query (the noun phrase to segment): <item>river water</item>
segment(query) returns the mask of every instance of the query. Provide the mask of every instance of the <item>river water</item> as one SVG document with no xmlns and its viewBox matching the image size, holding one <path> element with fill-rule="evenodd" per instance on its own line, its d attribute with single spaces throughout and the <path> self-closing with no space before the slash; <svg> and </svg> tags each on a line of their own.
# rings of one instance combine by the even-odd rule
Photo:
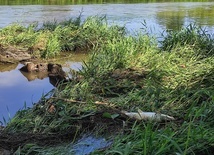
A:
<svg viewBox="0 0 214 155">
<path fill-rule="evenodd" d="M 40 26 L 44 21 L 51 21 L 55 20 L 60 21 L 71 18 L 75 18 L 79 16 L 82 11 L 82 20 L 86 19 L 89 16 L 101 15 L 100 16 L 106 15 L 107 21 L 111 24 L 117 24 L 122 26 L 126 26 L 127 30 L 132 33 L 136 31 L 142 31 L 143 25 L 142 23 L 146 22 L 147 30 L 158 37 L 159 37 L 162 32 L 167 29 L 179 30 L 183 26 L 193 23 L 205 27 L 210 33 L 214 33 L 214 2 L 181 2 L 177 3 L 146 3 L 124 4 L 99 4 L 77 5 L 0 5 L 0 28 L 5 27 L 10 24 L 17 22 L 26 25 L 37 22 Z M 7 121 L 9 117 L 14 116 L 15 112 L 24 106 L 29 107 L 34 103 L 38 101 L 42 94 L 44 94 L 54 88 L 49 82 L 48 78 L 42 79 L 37 79 L 30 81 L 25 78 L 18 70 L 21 66 L 21 63 L 14 66 L 4 66 L 0 63 L 0 121 L 3 121 L 3 116 Z M 62 62 L 71 66 L 75 65 L 79 66 L 84 57 L 75 55 L 71 61 Z"/>
<path fill-rule="evenodd" d="M 199 25 L 206 26 L 209 30 L 213 32 L 214 18 L 214 2 L 185 2 L 181 3 L 148 3 L 126 4 L 101 4 L 79 5 L 11 5 L 4 5 L 0 6 L 0 27 L 4 27 L 12 23 L 16 22 L 21 23 L 26 25 L 37 21 L 39 25 L 46 21 L 51 21 L 55 20 L 60 21 L 71 18 L 76 18 L 82 11 L 82 18 L 83 20 L 89 16 L 100 15 L 106 15 L 109 22 L 118 24 L 123 26 L 124 25 L 130 30 L 138 30 L 143 27 L 142 22 L 146 22 L 148 27 L 152 29 L 153 33 L 159 33 L 166 29 L 173 29 L 175 30 L 180 28 L 184 25 L 187 25 L 191 23 L 195 23 Z"/>
</svg>

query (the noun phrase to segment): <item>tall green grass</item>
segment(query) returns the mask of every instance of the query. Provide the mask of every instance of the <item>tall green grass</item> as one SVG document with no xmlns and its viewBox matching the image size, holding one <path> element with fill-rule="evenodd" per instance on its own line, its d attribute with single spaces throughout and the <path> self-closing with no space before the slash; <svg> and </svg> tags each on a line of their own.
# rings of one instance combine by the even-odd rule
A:
<svg viewBox="0 0 214 155">
<path fill-rule="evenodd" d="M 214 115 L 214 73 L 213 38 L 203 30 L 194 26 L 184 27 L 180 32 L 171 32 L 163 38 L 162 46 L 158 47 L 158 42 L 152 37 L 145 34 L 140 34 L 136 36 L 126 36 L 124 29 L 117 26 L 109 26 L 103 18 L 88 18 L 81 26 L 81 33 L 78 28 L 75 32 L 79 34 L 76 41 L 80 41 L 83 46 L 91 49 L 92 51 L 89 61 L 85 62 L 82 70 L 77 73 L 76 77 L 59 91 L 55 91 L 55 99 L 48 100 L 44 99 L 42 102 L 31 109 L 18 112 L 8 125 L 5 130 L 9 132 L 62 133 L 68 130 L 78 130 L 80 129 L 74 120 L 78 114 L 78 119 L 84 118 L 91 115 L 100 110 L 94 103 L 98 101 L 110 103 L 119 110 L 134 111 L 138 109 L 171 115 L 177 119 L 173 122 L 164 122 L 160 123 L 148 122 L 136 122 L 131 127 L 125 128 L 123 134 L 113 138 L 114 140 L 112 147 L 105 150 L 96 151 L 94 154 L 198 154 L 212 154 L 214 145 L 213 133 L 214 133 L 213 119 Z M 50 103 L 57 107 L 56 113 L 48 114 L 47 109 Z M 77 101 L 77 105 L 65 100 Z M 57 26 L 53 31 L 59 31 Z"/>
<path fill-rule="evenodd" d="M 145 111 L 155 111 L 170 114 L 183 121 L 177 124 L 171 123 L 163 128 L 162 127 L 154 128 L 157 125 L 149 124 L 140 125 L 133 128 L 134 132 L 130 132 L 126 135 L 119 136 L 115 141 L 113 148 L 105 151 L 105 154 L 196 154 L 201 153 L 208 154 L 212 154 L 214 142 L 212 136 L 214 129 L 212 124 L 214 95 L 213 89 L 214 87 L 214 75 L 213 38 L 211 34 L 207 34 L 206 31 L 193 25 L 184 28 L 179 32 L 171 32 L 164 38 L 160 50 L 152 39 L 145 35 L 135 38 L 124 37 L 114 42 L 114 40 L 109 42 L 100 49 L 99 52 L 93 55 L 90 62 L 86 66 L 82 73 L 84 77 L 90 81 L 89 88 L 90 86 L 93 94 L 94 87 L 96 89 L 95 94 L 99 91 L 101 96 L 113 96 L 109 101 L 126 110 L 136 111 L 139 108 Z M 137 81 L 132 81 L 132 79 L 122 79 L 112 77 L 115 70 L 128 69 L 132 67 L 132 71 L 139 75 L 145 75 Z M 159 133 L 162 129 L 165 133 Z M 123 89 L 118 91 L 119 86 Z M 123 86 L 128 85 L 128 88 Z"/>
<path fill-rule="evenodd" d="M 175 32 L 171 30 L 169 30 L 167 35 L 165 39 L 161 42 L 162 46 L 162 48 L 160 49 L 170 51 L 175 47 L 178 46 L 189 46 L 198 54 L 202 56 L 213 56 L 214 54 L 214 45 L 213 41 L 214 35 L 212 34 L 207 33 L 206 29 L 204 29 L 196 25 L 190 24 L 190 25 L 182 29 L 178 32 Z"/>
</svg>

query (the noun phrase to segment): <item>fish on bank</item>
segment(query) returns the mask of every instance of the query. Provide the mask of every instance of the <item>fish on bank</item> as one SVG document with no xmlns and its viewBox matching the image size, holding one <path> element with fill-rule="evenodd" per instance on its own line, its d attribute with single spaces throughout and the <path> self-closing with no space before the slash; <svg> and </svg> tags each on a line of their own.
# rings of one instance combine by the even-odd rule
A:
<svg viewBox="0 0 214 155">
<path fill-rule="evenodd" d="M 163 121 L 170 121 L 175 120 L 175 118 L 171 116 L 163 114 L 152 112 L 143 112 L 142 110 L 138 109 L 138 112 L 130 112 L 122 111 L 122 113 L 123 113 L 129 117 L 129 118 L 141 121 L 142 120 L 148 120 L 160 122 Z"/>
</svg>

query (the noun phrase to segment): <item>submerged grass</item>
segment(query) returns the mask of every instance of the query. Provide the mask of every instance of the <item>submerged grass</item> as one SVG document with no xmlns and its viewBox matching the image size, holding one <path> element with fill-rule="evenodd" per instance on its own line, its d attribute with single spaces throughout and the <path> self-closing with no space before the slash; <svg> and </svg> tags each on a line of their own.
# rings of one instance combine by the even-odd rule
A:
<svg viewBox="0 0 214 155">
<path fill-rule="evenodd" d="M 30 109 L 19 111 L 7 126 L 5 132 L 36 133 L 63 133 L 69 130 L 73 130 L 75 134 L 79 130 L 87 130 L 76 122 L 93 115 L 102 109 L 96 105 L 96 101 L 107 103 L 118 110 L 135 111 L 138 109 L 145 111 L 150 111 L 163 113 L 174 116 L 176 120 L 172 122 L 164 122 L 160 123 L 148 122 L 136 122 L 124 129 L 123 133 L 113 137 L 114 141 L 112 147 L 105 150 L 96 150 L 94 154 L 159 154 L 212 154 L 214 147 L 214 125 L 214 59 L 213 53 L 214 45 L 214 39 L 202 29 L 194 26 L 187 27 L 178 32 L 170 32 L 164 38 L 160 48 L 154 38 L 145 34 L 140 34 L 136 36 L 126 36 L 124 29 L 117 26 L 109 27 L 104 19 L 89 18 L 71 33 L 67 33 L 69 28 L 65 26 L 61 29 L 60 27 L 50 28 L 53 36 L 61 38 L 60 35 L 65 36 L 69 34 L 69 39 L 75 41 L 63 44 L 65 49 L 80 45 L 92 49 L 93 51 L 88 62 L 84 64 L 83 69 L 74 76 L 72 81 L 63 86 L 60 90 L 54 92 L 54 97 L 50 99 L 42 98 L 40 103 Z M 19 149 L 19 151 L 26 151 L 27 146 Z M 35 146 L 37 154 L 39 151 Z"/>
</svg>

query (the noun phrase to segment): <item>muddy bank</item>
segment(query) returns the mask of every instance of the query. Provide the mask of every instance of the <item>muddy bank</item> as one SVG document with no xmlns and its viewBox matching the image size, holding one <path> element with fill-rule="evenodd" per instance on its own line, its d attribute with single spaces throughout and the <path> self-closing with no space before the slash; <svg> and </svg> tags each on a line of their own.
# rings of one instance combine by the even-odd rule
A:
<svg viewBox="0 0 214 155">
<path fill-rule="evenodd" d="M 13 46 L 4 46 L 0 44 L 0 62 L 3 63 L 16 63 L 27 60 L 31 59 L 32 57 L 29 53 L 28 49 L 15 47 Z"/>
</svg>

